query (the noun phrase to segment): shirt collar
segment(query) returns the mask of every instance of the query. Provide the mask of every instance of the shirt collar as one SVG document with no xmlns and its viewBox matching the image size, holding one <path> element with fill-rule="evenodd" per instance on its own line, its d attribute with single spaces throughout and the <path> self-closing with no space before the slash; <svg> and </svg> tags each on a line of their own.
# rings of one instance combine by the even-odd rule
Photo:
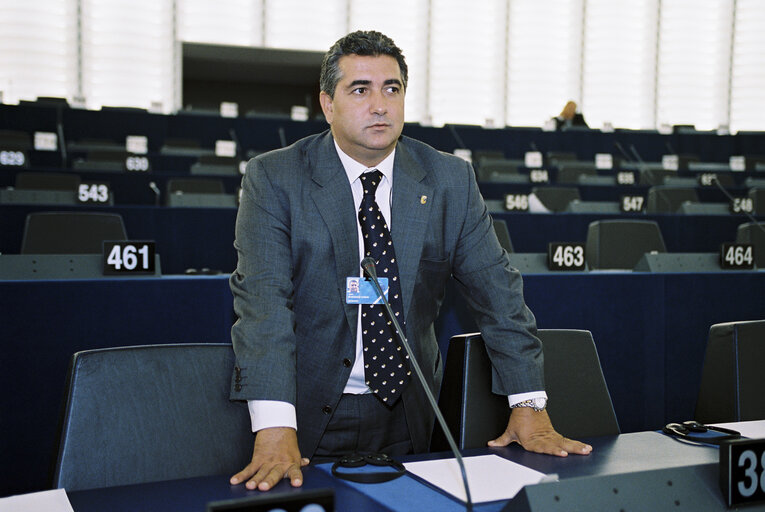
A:
<svg viewBox="0 0 765 512">
<path fill-rule="evenodd" d="M 372 168 L 366 166 L 358 162 L 344 152 L 334 140 L 335 147 L 342 163 L 350 183 L 355 181 L 365 172 L 372 169 L 376 169 L 380 171 L 391 184 L 392 182 L 393 166 L 395 154 L 395 146 L 391 153 L 382 161 L 376 166 Z"/>
</svg>

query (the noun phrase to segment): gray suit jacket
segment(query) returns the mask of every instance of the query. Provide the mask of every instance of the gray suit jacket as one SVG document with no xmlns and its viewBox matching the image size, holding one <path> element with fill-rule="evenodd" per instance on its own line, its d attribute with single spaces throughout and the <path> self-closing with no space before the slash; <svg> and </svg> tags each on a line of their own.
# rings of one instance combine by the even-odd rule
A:
<svg viewBox="0 0 765 512">
<path fill-rule="evenodd" d="M 350 185 L 335 148 L 330 131 L 302 139 L 291 146 L 259 156 L 249 162 L 242 186 L 243 190 L 236 226 L 237 270 L 230 276 L 237 320 L 231 332 L 237 361 L 232 387 L 231 399 L 286 401 L 296 405 L 299 447 L 304 458 L 312 456 L 348 380 L 355 351 L 358 306 L 345 304 L 345 277 L 360 275 L 357 222 Z M 403 136 L 398 142 L 394 163 L 391 232 L 398 259 L 407 336 L 433 393 L 439 392 L 442 368 L 434 327 L 448 278 L 454 276 L 483 334 L 494 367 L 493 392 L 507 394 L 544 389 L 541 346 L 536 336 L 535 320 L 522 298 L 522 279 L 499 244 L 469 163 Z M 434 418 L 420 384 L 414 378 L 402 397 L 415 452 L 427 451 Z"/>
</svg>

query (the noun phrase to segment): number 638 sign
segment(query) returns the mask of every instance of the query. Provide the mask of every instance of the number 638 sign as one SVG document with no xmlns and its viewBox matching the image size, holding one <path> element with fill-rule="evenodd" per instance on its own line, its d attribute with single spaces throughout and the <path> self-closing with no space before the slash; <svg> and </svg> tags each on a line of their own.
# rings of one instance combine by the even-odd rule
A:
<svg viewBox="0 0 765 512">
<path fill-rule="evenodd" d="M 103 246 L 103 275 L 144 274 L 155 274 L 155 241 L 130 241 L 104 241 Z"/>
</svg>

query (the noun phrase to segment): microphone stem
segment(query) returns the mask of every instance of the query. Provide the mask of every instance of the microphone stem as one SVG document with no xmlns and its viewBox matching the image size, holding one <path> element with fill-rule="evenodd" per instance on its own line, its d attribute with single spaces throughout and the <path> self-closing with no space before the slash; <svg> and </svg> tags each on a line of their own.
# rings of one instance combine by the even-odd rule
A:
<svg viewBox="0 0 765 512">
<path fill-rule="evenodd" d="M 460 469 L 466 494 L 466 509 L 472 512 L 472 501 L 469 489 L 465 467 L 461 455 L 431 392 L 426 384 L 425 378 L 403 331 L 400 326 L 392 309 L 382 290 L 376 277 L 366 269 L 365 270 L 371 279 L 376 292 L 381 299 L 399 335 L 399 338 L 410 357 L 410 362 L 420 382 L 422 383 L 424 390 L 438 421 L 453 452 Z"/>
</svg>

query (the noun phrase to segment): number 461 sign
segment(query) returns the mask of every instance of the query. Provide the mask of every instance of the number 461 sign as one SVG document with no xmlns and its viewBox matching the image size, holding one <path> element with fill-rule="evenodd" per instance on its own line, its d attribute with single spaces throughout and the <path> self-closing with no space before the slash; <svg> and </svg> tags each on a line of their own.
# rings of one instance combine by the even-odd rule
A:
<svg viewBox="0 0 765 512">
<path fill-rule="evenodd" d="M 142 274 L 155 274 L 155 241 L 104 241 L 103 246 L 103 275 Z"/>
</svg>

